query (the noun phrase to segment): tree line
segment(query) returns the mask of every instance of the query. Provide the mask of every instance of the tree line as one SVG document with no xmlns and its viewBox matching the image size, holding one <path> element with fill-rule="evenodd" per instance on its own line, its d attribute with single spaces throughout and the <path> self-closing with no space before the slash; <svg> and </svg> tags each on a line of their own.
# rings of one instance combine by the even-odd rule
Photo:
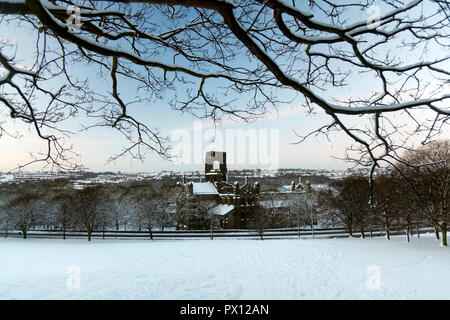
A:
<svg viewBox="0 0 450 320">
<path fill-rule="evenodd" d="M 257 230 L 261 238 L 266 228 L 273 227 L 299 226 L 309 224 L 314 233 L 314 225 L 319 221 L 323 224 L 344 225 L 351 237 L 358 231 L 363 238 L 375 231 L 384 230 L 389 240 L 392 230 L 405 229 L 408 242 L 413 231 L 419 235 L 421 227 L 434 227 L 438 239 L 442 238 L 442 245 L 447 246 L 447 225 L 450 219 L 449 193 L 450 185 L 450 142 L 446 140 L 428 144 L 416 150 L 410 150 L 405 153 L 402 161 L 375 175 L 371 182 L 367 176 L 353 175 L 332 181 L 326 189 L 318 190 L 310 188 L 304 192 L 294 193 L 287 199 L 283 199 L 282 194 L 275 192 L 266 192 L 260 195 L 254 209 L 248 217 L 248 228 Z M 128 230 L 147 231 L 150 239 L 153 239 L 153 230 L 167 228 L 207 230 L 218 226 L 218 219 L 212 219 L 212 209 L 218 204 L 214 201 L 195 197 L 185 188 L 179 184 L 174 185 L 164 184 L 157 191 L 149 181 L 140 181 L 86 186 L 77 190 L 71 180 L 7 183 L 0 185 L 0 226 L 8 235 L 8 229 L 20 230 L 24 239 L 29 231 L 35 228 L 61 230 L 64 238 L 67 230 L 81 230 L 87 233 L 89 241 L 94 231 Z"/>
<path fill-rule="evenodd" d="M 195 201 L 184 188 L 178 185 L 164 185 L 156 191 L 150 182 L 134 182 L 86 186 L 82 188 L 75 188 L 71 180 L 54 180 L 48 181 L 9 183 L 0 185 L 0 227 L 4 230 L 6 237 L 11 230 L 18 230 L 25 240 L 30 230 L 57 230 L 62 231 L 62 238 L 66 239 L 66 232 L 72 230 L 80 230 L 86 232 L 90 242 L 93 232 L 98 232 L 126 230 L 147 231 L 150 239 L 154 239 L 152 231 L 156 228 L 163 230 L 168 227 L 208 229 L 210 225 L 210 202 Z"/>
<path fill-rule="evenodd" d="M 450 142 L 447 140 L 431 143 L 416 150 L 410 150 L 405 153 L 402 161 L 395 164 L 387 170 L 375 176 L 371 184 L 367 177 L 353 175 L 339 180 L 333 181 L 328 189 L 318 192 L 317 199 L 317 205 L 322 218 L 331 221 L 337 221 L 346 226 L 351 236 L 357 228 L 363 238 L 376 227 L 384 230 L 389 240 L 392 228 L 405 228 L 408 242 L 410 234 L 415 230 L 419 236 L 419 227 L 434 227 L 438 240 L 442 235 L 442 245 L 447 246 L 447 228 L 450 218 Z"/>
</svg>

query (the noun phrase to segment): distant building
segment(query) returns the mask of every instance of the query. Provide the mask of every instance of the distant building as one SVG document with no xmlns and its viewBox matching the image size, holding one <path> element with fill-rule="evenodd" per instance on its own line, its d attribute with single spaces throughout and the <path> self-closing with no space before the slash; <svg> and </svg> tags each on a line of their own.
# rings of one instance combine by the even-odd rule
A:
<svg viewBox="0 0 450 320">
<path fill-rule="evenodd" d="M 206 153 L 205 162 L 205 175 L 206 181 L 214 183 L 214 182 L 218 182 L 227 181 L 227 171 L 226 156 L 226 152 L 221 152 L 211 151 Z"/>
<path fill-rule="evenodd" d="M 227 178 L 226 152 L 221 152 L 211 151 L 206 153 L 205 162 L 205 182 L 193 182 L 187 183 L 183 178 L 183 184 L 196 199 L 216 201 L 217 205 L 211 210 L 219 221 L 220 227 L 225 229 L 234 228 L 245 228 L 249 218 L 256 204 L 257 195 L 261 192 L 259 182 L 250 185 L 247 178 L 241 187 L 238 182 L 230 183 Z"/>
<path fill-rule="evenodd" d="M 299 178 L 299 183 L 297 184 L 296 185 L 294 181 L 291 182 L 290 191 L 293 192 L 308 192 L 312 191 L 312 188 L 310 183 L 308 180 L 304 182 L 302 177 Z"/>
<path fill-rule="evenodd" d="M 233 184 L 228 178 L 226 156 L 225 152 L 210 151 L 205 154 L 205 168 L 204 177 L 200 178 L 200 182 L 186 182 L 185 176 L 181 185 L 188 189 L 194 200 L 201 200 L 212 201 L 216 203 L 211 212 L 219 222 L 220 228 L 227 229 L 251 228 L 251 220 L 257 212 L 256 207 L 259 206 L 272 213 L 273 221 L 274 226 L 281 226 L 279 217 L 289 212 L 292 208 L 292 200 L 296 199 L 313 190 L 309 182 L 300 178 L 297 184 L 293 181 L 288 189 L 284 192 L 261 192 L 259 180 L 251 184 L 246 176 L 243 184 L 241 186 L 236 180 Z"/>
</svg>

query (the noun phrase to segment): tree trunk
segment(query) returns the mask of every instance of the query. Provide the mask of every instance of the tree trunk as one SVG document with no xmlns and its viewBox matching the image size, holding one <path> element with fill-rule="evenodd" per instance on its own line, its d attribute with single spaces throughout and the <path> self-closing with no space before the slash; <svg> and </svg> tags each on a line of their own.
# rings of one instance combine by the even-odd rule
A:
<svg viewBox="0 0 450 320">
<path fill-rule="evenodd" d="M 63 240 L 67 239 L 66 238 L 66 231 L 64 227 L 63 232 Z"/>
<path fill-rule="evenodd" d="M 413 236 L 413 232 L 411 224 L 411 219 L 409 215 L 407 217 L 407 233 L 409 232 L 410 235 Z M 408 242 L 410 242 L 410 239 L 408 234 L 407 241 Z"/>
<path fill-rule="evenodd" d="M 213 230 L 214 228 L 213 219 L 211 216 L 210 221 L 210 239 L 213 240 L 214 236 Z"/>
<path fill-rule="evenodd" d="M 90 243 L 91 239 L 91 233 L 93 232 L 89 231 L 88 232 L 88 240 Z"/>
<path fill-rule="evenodd" d="M 260 239 L 263 240 L 264 240 L 263 237 L 263 232 L 258 233 L 260 234 Z"/>
<path fill-rule="evenodd" d="M 149 226 L 148 228 L 149 232 L 150 239 L 153 240 L 152 227 Z"/>
<path fill-rule="evenodd" d="M 23 239 L 27 239 L 27 232 L 22 230 L 23 235 Z"/>
<path fill-rule="evenodd" d="M 386 236 L 389 241 L 390 239 L 390 227 L 389 220 L 386 214 L 385 218 L 385 222 Z"/>
<path fill-rule="evenodd" d="M 294 223 L 291 215 L 289 216 L 290 222 L 290 227 L 293 228 L 294 228 Z"/>
<path fill-rule="evenodd" d="M 371 227 L 370 230 L 370 238 L 373 238 L 373 232 Z"/>
<path fill-rule="evenodd" d="M 364 240 L 365 238 L 365 232 L 364 227 L 361 227 L 361 236 Z"/>
<path fill-rule="evenodd" d="M 349 235 L 351 236 L 349 237 L 353 237 L 353 233 L 352 228 L 351 226 L 347 226 Z"/>
<path fill-rule="evenodd" d="M 440 240 L 439 230 L 438 227 L 435 227 L 435 231 L 436 239 L 439 240 Z"/>
<path fill-rule="evenodd" d="M 407 242 L 410 242 L 410 229 L 409 224 L 406 229 Z"/>
<path fill-rule="evenodd" d="M 442 240 L 441 244 L 443 245 L 441 246 L 447 246 L 447 225 L 444 221 L 443 223 L 441 223 Z"/>
<path fill-rule="evenodd" d="M 418 226 L 416 227 L 417 229 L 417 235 L 419 239 L 420 237 L 420 230 Z"/>
</svg>

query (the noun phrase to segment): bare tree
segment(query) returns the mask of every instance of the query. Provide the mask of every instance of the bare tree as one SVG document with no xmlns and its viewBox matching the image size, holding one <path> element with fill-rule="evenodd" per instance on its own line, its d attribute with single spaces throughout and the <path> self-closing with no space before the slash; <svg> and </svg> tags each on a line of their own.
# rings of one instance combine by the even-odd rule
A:
<svg viewBox="0 0 450 320">
<path fill-rule="evenodd" d="M 419 212 L 426 221 L 440 230 L 442 234 L 442 238 L 441 242 L 443 246 L 447 246 L 447 225 L 450 220 L 450 140 L 444 140 L 431 143 L 414 151 L 410 151 L 405 154 L 403 163 L 413 164 L 411 165 L 399 164 L 399 170 L 406 181 L 405 185 L 415 197 L 411 197 L 416 207 L 420 208 Z"/>
<path fill-rule="evenodd" d="M 374 199 L 372 208 L 373 216 L 373 223 L 385 225 L 387 236 L 389 240 L 390 225 L 394 224 L 399 227 L 405 228 L 406 240 L 410 242 L 410 236 L 413 232 L 413 227 L 415 224 L 419 235 L 418 227 L 426 221 L 420 215 L 421 208 L 417 205 L 416 196 L 407 185 L 397 170 L 391 170 L 390 172 L 380 175 L 375 179 L 374 194 Z"/>
<path fill-rule="evenodd" d="M 8 232 L 11 225 L 10 217 L 8 213 L 8 203 L 20 195 L 19 191 L 15 187 L 15 183 L 8 182 L 10 183 L 4 183 L 0 184 L 0 225 L 5 231 L 5 237 L 8 237 Z"/>
<path fill-rule="evenodd" d="M 77 221 L 82 228 L 87 232 L 88 236 L 88 241 L 91 241 L 92 233 L 98 229 L 103 223 L 104 219 L 102 209 L 102 200 L 104 200 L 104 196 L 102 188 L 98 186 L 92 187 L 87 187 L 77 192 L 75 197 L 77 205 L 76 211 L 76 217 Z"/>
<path fill-rule="evenodd" d="M 251 219 L 249 220 L 249 224 L 250 228 L 255 230 L 258 235 L 259 235 L 261 240 L 264 240 L 263 236 L 266 230 L 271 224 L 272 219 L 271 218 L 270 214 L 270 210 L 258 204 L 253 208 Z"/>
<path fill-rule="evenodd" d="M 163 232 L 166 227 L 176 227 L 176 209 L 177 205 L 176 202 L 176 197 L 175 193 L 181 189 L 181 184 L 172 185 L 167 183 L 160 186 L 159 192 L 161 199 L 162 211 L 158 218 L 158 226 Z"/>
<path fill-rule="evenodd" d="M 224 116 L 249 121 L 286 102 L 302 105 L 308 112 L 321 112 L 329 118 L 329 122 L 308 133 L 298 133 L 300 142 L 311 136 L 342 131 L 353 141 L 347 159 L 372 168 L 372 172 L 384 162 L 393 163 L 401 149 L 408 148 L 419 138 L 426 144 L 448 127 L 448 88 L 450 71 L 445 67 L 449 60 L 450 6 L 448 0 L 417 0 L 408 2 L 363 0 L 346 3 L 330 0 L 293 1 L 289 3 L 279 0 L 224 1 L 220 0 L 120 0 L 98 1 L 70 0 L 0 0 L 1 23 L 18 23 L 17 30 L 26 30 L 36 38 L 35 64 L 20 66 L 12 48 L 1 42 L 0 63 L 4 72 L 0 78 L 1 106 L 13 118 L 28 124 L 47 144 L 47 150 L 34 160 L 71 168 L 75 165 L 62 138 L 70 133 L 63 124 L 81 112 L 94 121 L 85 127 L 102 126 L 116 128 L 130 144 L 111 158 L 126 154 L 142 159 L 147 149 L 164 156 L 170 156 L 168 141 L 157 129 L 145 123 L 132 112 L 133 103 L 161 102 L 183 112 L 189 112 L 198 117 L 216 120 Z M 87 81 L 99 75 L 110 85 L 105 92 L 90 90 Z M 135 99 L 119 95 L 124 83 L 134 82 L 139 89 Z M 87 62 L 93 71 L 85 78 L 75 76 L 74 69 Z M 364 81 L 365 88 L 349 97 L 343 97 L 342 93 Z M 377 17 L 369 13 L 374 4 L 380 13 Z M 2 122 L 0 132 L 8 132 L 8 127 Z"/>
<path fill-rule="evenodd" d="M 166 205 L 161 207 L 161 213 L 158 217 L 157 222 L 157 226 L 163 231 L 168 227 L 173 227 L 175 224 L 175 208 L 169 203 L 167 198 L 162 201 L 162 203 Z"/>
<path fill-rule="evenodd" d="M 215 201 L 203 199 L 191 199 L 191 203 L 189 204 L 188 217 L 188 225 L 190 229 L 195 229 L 208 230 L 214 227 L 213 215 L 212 210 L 217 204 Z"/>
<path fill-rule="evenodd" d="M 13 226 L 21 231 L 24 240 L 27 238 L 28 231 L 33 227 L 39 224 L 42 219 L 42 214 L 43 204 L 40 195 L 36 193 L 27 192 L 21 195 L 14 199 L 9 201 L 6 208 L 8 216 L 8 220 Z"/>
<path fill-rule="evenodd" d="M 119 184 L 111 187 L 110 194 L 111 201 L 110 205 L 111 213 L 111 221 L 116 232 L 116 238 L 120 227 L 122 223 L 127 215 L 129 207 L 126 200 L 127 194 L 127 187 Z"/>
<path fill-rule="evenodd" d="M 51 200 L 56 207 L 56 222 L 63 233 L 63 240 L 67 239 L 66 238 L 66 233 L 69 228 L 73 227 L 75 220 L 76 215 L 75 210 L 77 210 L 76 197 L 74 190 L 60 190 Z"/>
<path fill-rule="evenodd" d="M 168 201 L 175 211 L 175 217 L 177 228 L 182 230 L 191 229 L 196 229 L 207 230 L 211 229 L 211 223 L 212 210 L 217 204 L 214 200 L 194 197 L 192 195 L 186 187 L 179 185 L 173 187 L 168 193 Z"/>
<path fill-rule="evenodd" d="M 269 185 L 266 192 L 262 192 L 258 197 L 259 205 L 265 208 L 265 215 L 270 221 L 269 226 L 273 226 L 279 224 L 283 225 L 286 221 L 290 219 L 289 212 L 289 203 L 278 190 L 273 190 L 274 185 Z M 264 221 L 267 219 L 261 219 Z M 263 212 L 259 210 L 258 212 Z"/>
<path fill-rule="evenodd" d="M 314 237 L 314 225 L 315 219 L 314 214 L 315 210 L 314 210 L 317 203 L 317 200 L 314 193 L 310 192 L 302 192 L 300 193 L 295 193 L 295 198 L 289 200 L 290 208 L 290 212 L 296 216 L 297 223 L 298 235 L 300 238 L 300 226 L 308 222 L 310 225 L 313 237 Z"/>
<path fill-rule="evenodd" d="M 374 222 L 379 225 L 384 226 L 387 239 L 390 240 L 390 234 L 392 225 L 394 225 L 400 216 L 400 200 L 401 194 L 399 188 L 398 180 L 394 179 L 392 175 L 385 174 L 375 178 L 374 195 L 371 205 L 372 211 L 375 217 Z"/>
<path fill-rule="evenodd" d="M 170 200 L 172 204 L 174 204 L 176 212 L 176 225 L 177 229 L 184 230 L 188 228 L 188 224 L 190 209 L 189 205 L 192 197 L 186 187 L 181 186 L 177 186 L 170 191 Z"/>
<path fill-rule="evenodd" d="M 146 197 L 147 194 L 152 195 L 156 192 L 155 191 L 152 184 L 147 181 L 135 181 L 117 186 L 112 196 L 114 200 L 115 206 L 113 210 L 113 215 L 112 219 L 118 232 L 120 223 L 121 223 L 125 230 L 130 223 L 132 227 L 136 227 L 138 231 L 141 231 L 144 226 L 143 216 L 140 212 L 144 209 L 139 205 L 144 199 L 136 199 L 139 197 Z"/>
<path fill-rule="evenodd" d="M 161 214 L 163 214 L 165 205 L 164 200 L 160 195 L 161 194 L 156 193 L 151 190 L 147 190 L 139 190 L 132 198 L 134 201 L 133 207 L 136 218 L 139 224 L 143 224 L 148 230 L 150 239 L 153 240 L 153 228 L 158 225 L 159 218 Z"/>
<path fill-rule="evenodd" d="M 317 205 L 316 193 L 310 186 L 305 192 L 305 196 L 303 200 L 303 204 L 305 211 L 305 212 L 309 219 L 312 235 L 313 239 L 314 237 L 314 227 L 316 220 L 316 207 L 317 209 L 316 203 Z"/>
<path fill-rule="evenodd" d="M 330 185 L 330 189 L 326 190 L 321 190 L 318 195 L 318 205 L 330 215 L 338 219 L 346 226 L 350 236 L 353 236 L 354 228 L 359 226 L 363 238 L 365 235 L 365 229 L 367 222 L 367 216 L 369 213 L 370 187 L 366 178 L 358 176 L 351 176 L 334 181 Z"/>
</svg>

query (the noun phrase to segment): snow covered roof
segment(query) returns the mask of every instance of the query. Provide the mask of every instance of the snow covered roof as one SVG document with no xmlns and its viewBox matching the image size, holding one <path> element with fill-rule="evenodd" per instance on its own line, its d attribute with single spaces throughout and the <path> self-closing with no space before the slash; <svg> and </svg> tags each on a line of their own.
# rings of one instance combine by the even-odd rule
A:
<svg viewBox="0 0 450 320">
<path fill-rule="evenodd" d="M 193 194 L 204 195 L 214 195 L 219 194 L 217 190 L 213 184 L 209 182 L 204 182 L 200 183 L 192 183 L 193 187 Z"/>
<path fill-rule="evenodd" d="M 212 209 L 212 213 L 215 215 L 220 215 L 222 216 L 227 214 L 230 212 L 234 209 L 234 205 L 220 204 L 218 205 Z"/>
</svg>

